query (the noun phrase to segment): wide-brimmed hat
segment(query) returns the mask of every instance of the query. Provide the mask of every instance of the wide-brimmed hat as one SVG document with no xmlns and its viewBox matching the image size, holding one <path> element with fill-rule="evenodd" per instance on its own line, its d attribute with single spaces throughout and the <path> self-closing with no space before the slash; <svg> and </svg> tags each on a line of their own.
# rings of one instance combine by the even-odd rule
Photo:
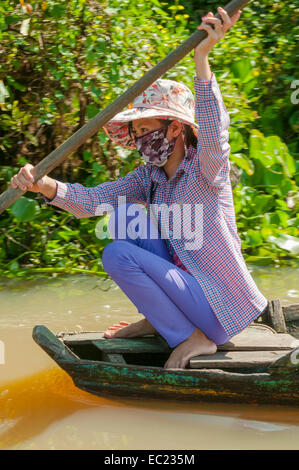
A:
<svg viewBox="0 0 299 470">
<path fill-rule="evenodd" d="M 119 145 L 130 148 L 136 148 L 134 140 L 129 133 L 129 122 L 138 119 L 146 118 L 169 119 L 177 120 L 185 124 L 190 125 L 197 137 L 198 126 L 195 121 L 195 103 L 193 95 L 190 89 L 183 84 L 172 80 L 158 79 L 140 95 L 135 99 L 132 105 L 126 110 L 119 113 L 104 126 L 104 130 L 111 139 L 113 141 Z"/>
</svg>

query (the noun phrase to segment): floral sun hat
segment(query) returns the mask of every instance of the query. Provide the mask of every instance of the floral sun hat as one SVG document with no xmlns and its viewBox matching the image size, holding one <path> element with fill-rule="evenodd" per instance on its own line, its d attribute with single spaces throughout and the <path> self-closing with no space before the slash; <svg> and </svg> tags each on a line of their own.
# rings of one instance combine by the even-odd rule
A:
<svg viewBox="0 0 299 470">
<path fill-rule="evenodd" d="M 134 140 L 130 137 L 128 126 L 130 121 L 145 118 L 172 119 L 177 120 L 192 127 L 194 133 L 197 137 L 198 126 L 195 121 L 195 103 L 193 95 L 190 89 L 185 85 L 172 80 L 159 79 L 134 100 L 133 105 L 129 105 L 129 109 L 119 113 L 113 118 L 103 127 L 106 133 L 116 144 L 129 148 L 136 148 Z"/>
</svg>

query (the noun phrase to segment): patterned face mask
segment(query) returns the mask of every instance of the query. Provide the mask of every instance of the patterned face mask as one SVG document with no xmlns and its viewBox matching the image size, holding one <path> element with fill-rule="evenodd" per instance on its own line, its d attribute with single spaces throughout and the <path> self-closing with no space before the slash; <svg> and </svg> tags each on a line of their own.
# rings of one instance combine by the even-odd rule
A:
<svg viewBox="0 0 299 470">
<path fill-rule="evenodd" d="M 151 131 L 139 137 L 135 137 L 135 141 L 136 147 L 139 153 L 144 160 L 146 162 L 159 167 L 164 166 L 171 154 L 173 150 L 177 137 L 174 138 L 170 141 L 167 140 L 166 136 L 168 128 L 168 124 L 167 126 L 156 130 Z"/>
</svg>

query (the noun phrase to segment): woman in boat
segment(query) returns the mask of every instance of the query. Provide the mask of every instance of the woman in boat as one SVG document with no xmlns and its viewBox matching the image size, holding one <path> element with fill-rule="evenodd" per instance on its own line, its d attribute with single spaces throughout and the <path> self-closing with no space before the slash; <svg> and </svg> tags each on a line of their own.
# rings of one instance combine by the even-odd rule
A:
<svg viewBox="0 0 299 470">
<path fill-rule="evenodd" d="M 209 13 L 198 28 L 207 31 L 207 37 L 195 48 L 194 55 L 196 74 L 194 78 L 195 98 L 185 85 L 169 80 L 158 80 L 135 100 L 131 108 L 116 115 L 105 127 L 106 132 L 117 145 L 137 149 L 145 162 L 127 175 L 112 182 L 103 183 L 93 188 L 87 188 L 79 184 L 62 183 L 47 176 L 32 186 L 32 165 L 25 165 L 11 181 L 12 186 L 43 193 L 47 203 L 61 207 L 78 217 L 88 217 L 112 212 L 109 222 L 109 230 L 114 240 L 104 248 L 102 260 L 104 268 L 145 318 L 132 324 L 122 321 L 105 332 L 106 337 L 133 337 L 151 334 L 160 334 L 173 350 L 164 368 L 185 368 L 190 358 L 198 355 L 215 353 L 219 344 L 223 344 L 246 327 L 263 312 L 267 305 L 267 300 L 258 289 L 248 270 L 241 252 L 241 242 L 237 232 L 229 170 L 229 118 L 216 78 L 209 65 L 208 54 L 214 45 L 222 39 L 226 32 L 240 18 L 241 10 L 230 19 L 225 9 L 218 7 L 222 20 Z M 157 208 L 172 206 L 173 221 L 168 211 L 168 227 Z M 148 209 L 146 214 L 142 209 L 143 205 Z"/>
</svg>

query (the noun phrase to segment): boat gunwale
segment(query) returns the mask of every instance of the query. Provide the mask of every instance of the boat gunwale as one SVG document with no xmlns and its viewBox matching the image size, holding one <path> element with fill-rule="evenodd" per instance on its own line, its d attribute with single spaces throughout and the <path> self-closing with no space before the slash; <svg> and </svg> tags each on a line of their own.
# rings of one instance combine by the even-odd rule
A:
<svg viewBox="0 0 299 470">
<path fill-rule="evenodd" d="M 283 376 L 275 376 L 267 372 L 255 372 L 251 373 L 229 372 L 222 369 L 213 368 L 187 369 L 164 369 L 163 367 L 151 366 L 145 366 L 130 364 L 121 364 L 104 361 L 100 361 L 81 359 L 75 362 L 62 360 L 56 361 L 59 365 L 68 365 L 72 368 L 76 368 L 81 366 L 88 365 L 108 367 L 112 367 L 119 370 L 124 369 L 129 369 L 138 371 L 151 371 L 149 370 L 159 371 L 164 374 L 175 374 L 191 376 L 197 376 L 201 374 L 205 376 L 213 376 L 211 375 L 234 378 L 243 378 L 260 379 L 271 378 L 272 380 L 276 378 L 280 380 L 289 378 L 289 376 L 281 377 Z"/>
<path fill-rule="evenodd" d="M 177 368 L 165 369 L 161 366 L 156 366 L 125 363 L 127 364 L 122 364 L 115 362 L 101 360 L 83 359 L 79 356 L 77 362 L 59 360 L 59 364 L 63 361 L 63 363 L 69 362 L 69 364 L 94 365 L 98 364 L 115 367 L 118 369 L 136 369 L 137 371 L 148 370 L 159 371 L 162 373 L 173 373 L 190 376 L 194 375 L 198 376 L 202 373 L 212 376 L 213 374 L 224 377 L 230 377 L 232 378 L 241 377 L 261 379 L 270 378 L 273 380 L 280 380 L 292 377 L 293 378 L 299 377 L 299 373 L 290 372 L 290 373 L 283 376 L 279 373 L 271 372 L 266 370 L 262 372 L 248 372 L 252 370 L 248 367 L 246 372 L 235 372 L 215 367 L 199 368 L 187 367 L 189 368 Z M 72 354 L 75 354 L 70 346 L 86 345 L 91 344 L 93 340 L 89 339 L 71 342 L 73 344 L 66 344 L 63 338 L 57 336 L 65 348 L 70 350 Z M 286 356 L 293 350 L 287 347 L 284 351 Z M 274 359 L 273 362 L 268 364 L 265 369 L 269 367 L 279 359 Z M 253 370 L 259 368 L 259 364 L 252 367 Z M 243 367 L 236 368 L 236 370 L 240 369 Z M 293 348 L 294 350 L 299 348 Z"/>
<path fill-rule="evenodd" d="M 33 336 L 37 342 L 56 363 L 64 369 L 70 371 L 75 368 L 85 366 L 112 367 L 119 371 L 127 369 L 138 372 L 142 371 L 149 372 L 159 372 L 164 375 L 195 376 L 197 377 L 202 376 L 213 378 L 219 378 L 220 376 L 225 379 L 229 378 L 233 379 L 262 380 L 282 381 L 291 379 L 296 382 L 299 380 L 299 374 L 295 372 L 289 374 L 283 375 L 274 371 L 252 372 L 233 372 L 218 368 L 189 368 L 183 369 L 177 368 L 167 369 L 157 366 L 133 364 L 122 364 L 115 362 L 99 360 L 83 359 L 74 353 L 59 335 L 55 335 L 48 327 L 41 325 L 42 328 L 49 332 L 54 339 L 60 343 L 60 346 L 74 357 L 70 360 L 58 355 L 55 350 L 55 344 L 51 338 L 47 338 L 46 342 L 39 335 L 38 340 L 35 334 Z M 287 356 L 290 353 L 285 352 Z"/>
</svg>

